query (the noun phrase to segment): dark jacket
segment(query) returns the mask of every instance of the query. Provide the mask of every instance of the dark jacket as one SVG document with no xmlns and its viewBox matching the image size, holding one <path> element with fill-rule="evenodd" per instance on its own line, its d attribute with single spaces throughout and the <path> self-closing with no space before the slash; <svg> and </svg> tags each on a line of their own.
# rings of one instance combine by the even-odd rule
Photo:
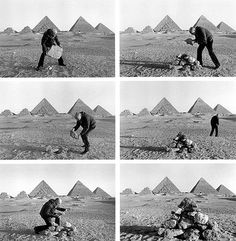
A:
<svg viewBox="0 0 236 241">
<path fill-rule="evenodd" d="M 211 119 L 211 124 L 212 126 L 216 126 L 219 125 L 219 120 L 218 116 L 213 116 Z"/>
<path fill-rule="evenodd" d="M 53 45 L 57 45 L 60 46 L 60 43 L 56 34 L 55 37 L 52 29 L 47 29 L 49 30 L 45 31 L 41 40 L 41 44 L 43 48 L 43 51 L 46 52 L 47 50 L 47 48 L 51 48 Z"/>
<path fill-rule="evenodd" d="M 84 112 L 81 112 L 81 119 L 77 121 L 77 123 L 75 127 L 74 128 L 75 131 L 81 126 L 83 129 L 81 133 L 81 135 L 87 134 L 85 133 L 90 129 L 94 129 L 96 126 L 96 122 L 93 117 L 88 114 Z"/>
<path fill-rule="evenodd" d="M 58 206 L 55 200 L 54 199 L 50 199 L 49 201 L 45 203 L 41 209 L 40 214 L 42 218 L 54 217 L 58 217 L 59 215 L 55 212 L 56 210 L 61 211 L 67 211 L 65 210 L 67 209 L 63 208 L 58 207 Z"/>
<path fill-rule="evenodd" d="M 198 26 L 197 25 L 195 32 L 195 41 L 200 45 L 206 45 L 208 42 L 213 41 L 213 36 L 210 31 L 205 28 Z"/>
</svg>

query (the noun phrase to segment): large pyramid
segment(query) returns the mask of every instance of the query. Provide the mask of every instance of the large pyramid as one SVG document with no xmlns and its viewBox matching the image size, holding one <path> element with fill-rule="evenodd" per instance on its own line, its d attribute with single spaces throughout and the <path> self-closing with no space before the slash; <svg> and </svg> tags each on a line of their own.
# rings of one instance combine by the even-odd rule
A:
<svg viewBox="0 0 236 241">
<path fill-rule="evenodd" d="M 218 29 L 222 32 L 227 33 L 231 33 L 235 32 L 235 30 L 225 23 L 224 22 L 220 22 L 217 26 Z"/>
<path fill-rule="evenodd" d="M 49 29 L 57 29 L 55 30 L 60 31 L 56 25 L 50 20 L 48 16 L 45 16 L 32 30 L 33 32 L 42 33 Z"/>
<path fill-rule="evenodd" d="M 25 191 L 21 191 L 16 197 L 15 199 L 19 200 L 24 199 L 29 199 L 29 197 Z"/>
<path fill-rule="evenodd" d="M 31 197 L 39 197 L 41 198 L 46 197 L 56 197 L 57 195 L 49 185 L 48 185 L 44 180 L 40 182 L 33 190 L 29 195 Z"/>
<path fill-rule="evenodd" d="M 28 26 L 24 27 L 20 32 L 20 34 L 23 34 L 32 33 L 32 31 L 30 27 Z"/>
<path fill-rule="evenodd" d="M 204 178 L 200 178 L 200 179 L 190 192 L 191 193 L 196 193 L 200 194 L 198 193 L 207 194 L 216 194 L 218 193 L 217 190 L 216 190 L 208 183 L 207 182 Z"/>
<path fill-rule="evenodd" d="M 67 195 L 67 196 L 76 197 L 85 197 L 94 196 L 93 192 L 86 187 L 82 182 L 78 181 L 77 181 L 75 185 L 73 187 L 69 192 Z"/>
<path fill-rule="evenodd" d="M 25 108 L 17 115 L 20 116 L 31 116 L 31 114 L 27 108 Z"/>
<path fill-rule="evenodd" d="M 226 196 L 234 196 L 235 194 L 223 185 L 220 185 L 216 190 L 221 194 L 225 195 Z"/>
<path fill-rule="evenodd" d="M 121 112 L 120 115 L 121 116 L 125 116 L 125 117 L 129 116 L 133 116 L 133 113 L 129 110 L 125 110 Z"/>
<path fill-rule="evenodd" d="M 163 98 L 153 109 L 151 112 L 152 115 L 156 115 L 157 114 L 162 115 L 166 115 L 177 114 L 178 112 L 166 98 Z"/>
<path fill-rule="evenodd" d="M 166 193 L 180 193 L 180 191 L 173 183 L 168 177 L 165 177 L 153 190 L 152 192 L 155 194 Z"/>
<path fill-rule="evenodd" d="M 149 187 L 145 187 L 139 194 L 140 195 L 153 195 L 153 193 L 150 189 Z"/>
<path fill-rule="evenodd" d="M 47 99 L 44 98 L 31 112 L 31 114 L 36 115 L 51 115 L 58 114 L 58 113 L 55 109 L 47 100 Z"/>
<path fill-rule="evenodd" d="M 97 105 L 93 111 L 95 112 L 97 116 L 101 117 L 105 117 L 112 116 L 111 114 L 102 107 L 99 105 Z"/>
<path fill-rule="evenodd" d="M 141 32 L 142 34 L 149 33 L 153 33 L 154 32 L 151 26 L 146 26 Z"/>
<path fill-rule="evenodd" d="M 68 112 L 68 114 L 72 114 L 70 115 L 74 116 L 76 112 L 80 112 L 83 111 L 88 114 L 94 116 L 95 114 L 93 110 L 80 99 L 78 99 Z"/>
<path fill-rule="evenodd" d="M 111 198 L 111 196 L 102 189 L 99 187 L 98 187 L 92 192 L 97 196 L 103 198 Z"/>
<path fill-rule="evenodd" d="M 223 105 L 217 104 L 215 108 L 213 109 L 219 114 L 228 115 L 232 114 L 232 113 L 222 106 Z"/>
<path fill-rule="evenodd" d="M 137 116 L 142 117 L 144 117 L 151 116 L 151 115 L 147 108 L 145 108 L 141 110 L 137 115 Z"/>
<path fill-rule="evenodd" d="M 133 33 L 137 33 L 137 31 L 132 27 L 128 27 L 127 29 L 122 32 L 125 33 L 130 33 L 128 34 Z"/>
<path fill-rule="evenodd" d="M 4 117 L 15 115 L 9 110 L 8 109 L 4 110 L 3 112 L 1 112 L 0 116 L 6 116 Z"/>
<path fill-rule="evenodd" d="M 79 18 L 71 28 L 69 31 L 71 31 L 75 33 L 79 33 L 79 32 L 83 33 L 96 32 L 96 29 L 90 24 L 82 17 L 80 16 Z"/>
<path fill-rule="evenodd" d="M 102 33 L 105 35 L 107 35 L 114 34 L 113 30 L 112 32 L 108 27 L 107 28 L 104 24 L 100 23 L 94 28 L 99 32 Z"/>
<path fill-rule="evenodd" d="M 218 32 L 219 30 L 213 23 L 208 20 L 205 16 L 201 15 L 200 17 L 194 25 L 194 27 L 199 26 L 203 27 L 209 30 L 210 31 L 214 32 Z"/>
<path fill-rule="evenodd" d="M 215 111 L 206 103 L 200 98 L 198 98 L 193 105 L 189 110 L 188 113 L 193 113 L 191 114 L 200 113 L 206 114 L 210 113 L 214 113 Z"/>
<path fill-rule="evenodd" d="M 127 195 L 134 194 L 133 190 L 131 188 L 128 188 L 124 189 L 121 193 L 121 195 Z"/>
<path fill-rule="evenodd" d="M 167 14 L 161 21 L 154 29 L 155 32 L 172 31 L 181 31 L 181 29 Z"/>
</svg>

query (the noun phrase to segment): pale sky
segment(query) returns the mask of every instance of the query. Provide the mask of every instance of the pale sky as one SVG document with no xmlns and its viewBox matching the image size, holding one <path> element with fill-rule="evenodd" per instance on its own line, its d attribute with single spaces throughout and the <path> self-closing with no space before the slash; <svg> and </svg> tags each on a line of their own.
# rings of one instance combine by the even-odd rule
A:
<svg viewBox="0 0 236 241">
<path fill-rule="evenodd" d="M 166 0 L 119 0 L 120 4 L 120 30 L 124 30 L 129 26 L 133 27 L 138 30 L 142 30 L 145 26 L 149 25 L 153 28 L 168 14 L 177 24 L 181 29 L 188 29 L 195 24 L 195 23 L 200 16 L 203 15 L 210 21 L 215 25 L 217 25 L 222 21 L 223 21 L 230 26 L 236 30 L 236 16 L 235 12 L 236 6 L 236 1 L 234 0 Z"/>
<path fill-rule="evenodd" d="M 98 186 L 109 194 L 114 197 L 115 195 L 115 166 L 112 164 L 43 164 L 45 165 L 37 164 L 23 164 L 19 165 L 15 164 L 10 165 L 8 164 L 0 164 L 0 192 L 6 192 L 12 196 L 16 196 L 20 192 L 24 190 L 28 194 L 43 180 L 59 195 L 67 195 L 74 185 L 78 180 L 86 186 L 93 192 Z"/>
<path fill-rule="evenodd" d="M 0 0 L 0 14 L 1 18 L 0 25 L 0 31 L 2 31 L 8 27 L 11 27 L 17 31 L 20 31 L 23 27 L 28 26 L 34 28 L 40 21 L 43 17 L 47 15 L 58 28 L 65 31 L 70 29 L 72 26 L 80 16 L 84 17 L 92 26 L 96 27 L 97 24 L 101 22 L 114 31 L 115 29 L 115 0 Z"/>
<path fill-rule="evenodd" d="M 30 112 L 43 98 L 46 98 L 59 113 L 67 113 L 77 100 L 79 98 L 86 104 L 93 109 L 98 105 L 100 105 L 112 114 L 115 115 L 115 83 L 112 81 L 68 81 L 70 80 L 62 81 L 37 81 L 33 79 L 27 81 L 0 81 L 0 113 L 5 109 L 10 109 L 14 113 L 18 114 L 23 108 L 27 108 Z"/>
<path fill-rule="evenodd" d="M 205 102 L 213 108 L 218 104 L 220 104 L 233 113 L 236 114 L 236 81 L 200 81 L 188 80 L 186 81 L 144 81 L 140 82 L 136 81 L 122 82 L 121 85 L 121 90 L 120 111 L 123 111 L 124 109 L 128 109 L 134 113 L 138 113 L 141 109 L 146 108 L 150 111 L 154 108 L 163 97 L 166 97 L 173 106 L 180 112 L 187 112 L 194 103 L 198 97 L 202 98 Z"/>
<path fill-rule="evenodd" d="M 180 191 L 185 192 L 190 192 L 199 179 L 202 177 L 211 185 L 216 189 L 220 185 L 222 184 L 236 194 L 236 164 L 174 164 L 121 164 L 120 175 L 120 192 L 126 188 L 130 188 L 136 192 L 140 192 L 143 188 L 148 187 L 152 190 L 167 176 L 177 187 Z"/>
</svg>

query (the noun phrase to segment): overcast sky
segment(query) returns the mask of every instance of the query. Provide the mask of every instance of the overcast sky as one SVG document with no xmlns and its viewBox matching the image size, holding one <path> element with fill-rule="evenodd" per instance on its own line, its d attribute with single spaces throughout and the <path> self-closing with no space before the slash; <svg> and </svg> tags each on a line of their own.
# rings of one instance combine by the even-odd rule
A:
<svg viewBox="0 0 236 241">
<path fill-rule="evenodd" d="M 114 31 L 115 29 L 115 0 L 0 0 L 0 14 L 1 18 L 0 25 L 0 31 L 2 31 L 8 27 L 11 27 L 16 30 L 19 31 L 26 26 L 33 28 L 38 24 L 43 17 L 47 15 L 57 27 L 61 30 L 69 30 L 79 17 L 82 16 L 91 24 L 95 27 L 99 23 L 101 22 Z"/>
<path fill-rule="evenodd" d="M 138 30 L 142 30 L 145 26 L 149 25 L 153 28 L 168 14 L 177 24 L 182 29 L 188 29 L 195 24 L 195 23 L 200 16 L 203 15 L 215 25 L 217 25 L 222 21 L 229 25 L 236 30 L 236 16 L 235 12 L 236 6 L 236 1 L 234 0 L 167 0 L 119 0 L 120 4 L 120 30 L 123 30 L 130 26 Z"/>
<path fill-rule="evenodd" d="M 115 83 L 112 81 L 68 81 L 70 80 L 62 81 L 37 81 L 33 79 L 27 81 L 0 81 L 0 113 L 5 109 L 10 109 L 14 113 L 18 114 L 23 108 L 27 108 L 30 112 L 43 98 L 46 98 L 59 113 L 67 113 L 77 100 L 79 98 L 86 104 L 93 109 L 98 105 L 100 105 L 112 114 L 115 115 Z"/>
<path fill-rule="evenodd" d="M 120 110 L 128 109 L 134 113 L 138 113 L 141 109 L 146 108 L 150 111 L 154 108 L 163 97 L 166 97 L 173 106 L 180 112 L 187 112 L 194 103 L 198 97 L 202 98 L 205 102 L 213 108 L 218 104 L 222 105 L 232 113 L 236 114 L 236 81 L 200 81 L 189 80 L 185 81 L 137 81 L 121 82 L 121 98 L 120 102 L 121 107 Z"/>
<path fill-rule="evenodd" d="M 190 192 L 199 179 L 202 177 L 211 185 L 215 188 L 222 184 L 236 194 L 236 164 L 121 164 L 120 174 L 120 192 L 126 188 L 130 188 L 136 192 L 140 192 L 143 188 L 148 187 L 152 190 L 167 176 L 177 187 L 180 191 L 185 192 Z"/>
<path fill-rule="evenodd" d="M 10 195 L 15 196 L 20 192 L 24 190 L 28 194 L 43 180 L 59 195 L 67 195 L 74 185 L 78 180 L 86 186 L 92 191 L 94 191 L 96 187 L 100 187 L 112 196 L 115 196 L 115 166 L 112 164 L 43 164 L 45 165 L 35 164 L 8 165 L 0 164 L 0 192 L 6 192 Z"/>
</svg>

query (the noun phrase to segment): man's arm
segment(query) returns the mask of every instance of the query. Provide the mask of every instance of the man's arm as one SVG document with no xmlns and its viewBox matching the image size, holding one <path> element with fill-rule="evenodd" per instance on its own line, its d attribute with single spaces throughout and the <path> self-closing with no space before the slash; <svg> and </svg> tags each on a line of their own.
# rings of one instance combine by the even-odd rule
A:
<svg viewBox="0 0 236 241">
<path fill-rule="evenodd" d="M 73 127 L 73 130 L 76 131 L 80 126 L 80 121 L 77 121 L 76 126 Z"/>
<path fill-rule="evenodd" d="M 199 28 L 198 31 L 198 39 L 197 40 L 199 44 L 207 44 L 207 39 L 206 32 L 203 28 Z"/>
<path fill-rule="evenodd" d="M 54 39 L 56 43 L 59 47 L 61 47 L 60 43 L 57 36 L 56 35 Z"/>
</svg>

